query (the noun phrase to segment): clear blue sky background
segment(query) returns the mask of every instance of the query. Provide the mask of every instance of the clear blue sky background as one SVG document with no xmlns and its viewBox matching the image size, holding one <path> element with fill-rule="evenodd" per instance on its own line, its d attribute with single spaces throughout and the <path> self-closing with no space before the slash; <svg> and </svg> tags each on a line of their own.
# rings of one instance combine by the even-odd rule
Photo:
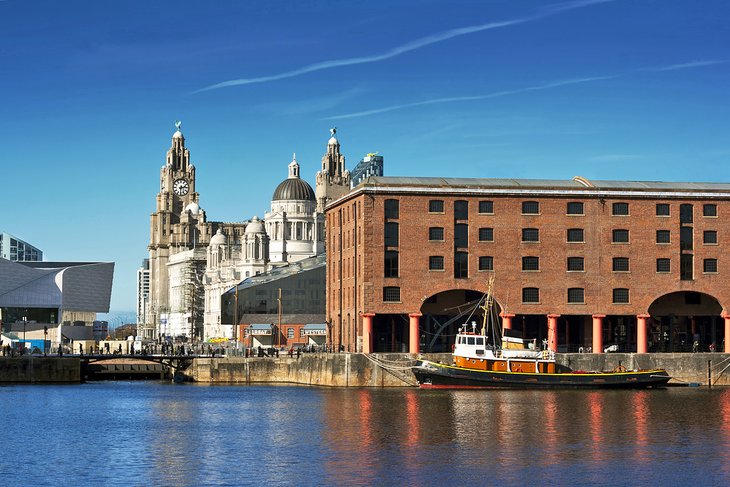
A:
<svg viewBox="0 0 730 487">
<path fill-rule="evenodd" d="M 723 0 L 631 0 L 567 2 L 496 0 L 450 1 L 392 0 L 381 2 L 303 1 L 66 1 L 0 0 L 0 176 L 3 206 L 0 228 L 42 248 L 47 260 L 116 261 L 112 310 L 134 310 L 135 272 L 147 254 L 149 222 L 159 187 L 159 175 L 176 121 L 180 119 L 197 172 L 197 189 L 209 220 L 241 221 L 266 212 L 274 188 L 285 177 L 292 152 L 296 151 L 303 177 L 313 185 L 331 126 L 335 125 L 350 169 L 368 152 L 381 151 L 387 175 L 569 179 L 576 175 L 594 179 L 697 181 L 730 181 L 730 2 Z"/>
</svg>

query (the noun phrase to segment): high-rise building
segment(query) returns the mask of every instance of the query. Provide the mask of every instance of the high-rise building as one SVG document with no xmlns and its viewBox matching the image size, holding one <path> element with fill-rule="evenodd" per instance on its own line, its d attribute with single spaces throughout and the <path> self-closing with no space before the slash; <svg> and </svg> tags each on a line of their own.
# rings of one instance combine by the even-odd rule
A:
<svg viewBox="0 0 730 487">
<path fill-rule="evenodd" d="M 353 188 L 359 184 L 368 177 L 373 176 L 383 176 L 383 157 L 377 153 L 368 153 L 351 172 L 351 187 Z"/>
<path fill-rule="evenodd" d="M 137 285 L 136 294 L 136 311 L 138 335 L 144 338 L 154 338 L 155 329 L 148 319 L 149 284 L 150 278 L 149 263 L 149 259 L 144 259 L 141 266 L 137 271 L 136 281 Z"/>
<path fill-rule="evenodd" d="M 12 261 L 17 262 L 30 261 L 34 262 L 43 260 L 43 252 L 39 249 L 16 237 L 10 234 L 2 232 L 0 235 L 0 257 Z"/>
</svg>

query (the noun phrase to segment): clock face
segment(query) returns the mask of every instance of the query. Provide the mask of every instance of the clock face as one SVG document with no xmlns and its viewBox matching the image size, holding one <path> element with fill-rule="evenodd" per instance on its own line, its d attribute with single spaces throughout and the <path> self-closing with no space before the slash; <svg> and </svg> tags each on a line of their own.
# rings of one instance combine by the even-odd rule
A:
<svg viewBox="0 0 730 487">
<path fill-rule="evenodd" d="M 182 196 L 187 194 L 189 190 L 189 186 L 188 182 L 184 179 L 179 179 L 174 181 L 173 188 L 174 193 L 179 196 Z"/>
</svg>

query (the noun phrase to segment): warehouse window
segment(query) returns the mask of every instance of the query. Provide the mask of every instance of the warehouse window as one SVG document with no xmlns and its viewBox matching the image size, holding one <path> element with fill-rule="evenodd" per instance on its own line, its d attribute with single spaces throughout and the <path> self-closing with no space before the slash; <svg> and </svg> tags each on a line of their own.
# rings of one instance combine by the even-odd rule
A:
<svg viewBox="0 0 730 487">
<path fill-rule="evenodd" d="M 628 216 L 629 214 L 629 204 L 624 202 L 619 202 L 617 203 L 613 203 L 612 208 L 612 215 L 617 216 Z"/>
<path fill-rule="evenodd" d="M 582 202 L 568 202 L 567 205 L 567 214 L 570 215 L 584 215 L 584 203 Z"/>
<path fill-rule="evenodd" d="M 657 204 L 656 205 L 656 216 L 669 216 L 670 214 L 670 205 L 665 203 L 659 203 Z"/>
<path fill-rule="evenodd" d="M 625 229 L 614 229 L 612 235 L 613 243 L 629 243 L 629 230 Z"/>
<path fill-rule="evenodd" d="M 668 230 L 657 230 L 656 233 L 656 243 L 659 244 L 669 244 L 670 242 L 670 231 Z"/>
<path fill-rule="evenodd" d="M 680 227 L 680 250 L 693 250 L 693 227 Z"/>
<path fill-rule="evenodd" d="M 709 259 L 704 259 L 703 264 L 703 272 L 706 273 L 717 273 L 718 271 L 717 259 L 711 258 L 707 258 Z"/>
<path fill-rule="evenodd" d="M 526 201 L 522 203 L 522 214 L 527 215 L 535 215 L 539 214 L 539 202 L 535 201 Z"/>
<path fill-rule="evenodd" d="M 680 280 L 693 280 L 693 254 L 680 254 Z"/>
<path fill-rule="evenodd" d="M 429 259 L 429 270 L 444 270 L 444 257 L 442 256 L 430 256 Z"/>
<path fill-rule="evenodd" d="M 661 273 L 669 273 L 671 270 L 671 260 L 668 258 L 660 258 L 656 259 L 656 272 Z"/>
<path fill-rule="evenodd" d="M 384 203 L 384 213 L 385 219 L 399 219 L 399 201 L 394 199 L 387 199 Z"/>
<path fill-rule="evenodd" d="M 400 287 L 391 286 L 383 287 L 383 302 L 400 302 Z"/>
<path fill-rule="evenodd" d="M 454 252 L 454 278 L 468 278 L 468 253 L 464 252 Z"/>
<path fill-rule="evenodd" d="M 582 304 L 585 302 L 584 297 L 584 288 L 569 288 L 568 290 L 567 299 L 568 303 L 578 304 Z"/>
<path fill-rule="evenodd" d="M 626 288 L 614 288 L 613 291 L 613 304 L 625 304 L 629 303 L 629 290 Z"/>
<path fill-rule="evenodd" d="M 398 277 L 399 255 L 397 251 L 385 251 L 384 256 L 384 277 Z"/>
<path fill-rule="evenodd" d="M 573 243 L 580 243 L 584 242 L 584 230 L 579 228 L 572 229 L 567 229 L 567 241 Z"/>
<path fill-rule="evenodd" d="M 522 231 L 522 242 L 539 242 L 539 230 L 536 228 L 523 228 Z"/>
<path fill-rule="evenodd" d="M 703 243 L 706 244 L 716 244 L 718 243 L 717 236 L 717 231 L 711 230 L 707 230 L 703 232 Z"/>
<path fill-rule="evenodd" d="M 539 271 L 539 257 L 533 256 L 523 256 L 522 259 L 522 271 Z"/>
<path fill-rule="evenodd" d="M 444 201 L 442 200 L 430 200 L 429 203 L 429 213 L 443 213 L 444 211 Z"/>
<path fill-rule="evenodd" d="M 612 270 L 615 272 L 629 272 L 629 258 L 623 257 L 614 257 L 612 264 Z"/>
<path fill-rule="evenodd" d="M 584 271 L 584 257 L 568 257 L 567 262 L 567 271 L 576 272 Z"/>
<path fill-rule="evenodd" d="M 492 214 L 494 213 L 493 208 L 493 201 L 487 200 L 482 200 L 484 201 L 479 201 L 479 213 L 482 214 Z"/>
<path fill-rule="evenodd" d="M 479 259 L 479 270 L 482 271 L 492 271 L 494 270 L 493 263 L 493 257 L 491 256 L 480 256 Z"/>
<path fill-rule="evenodd" d="M 384 245 L 387 247 L 397 247 L 399 244 L 399 224 L 396 222 L 386 222 L 384 232 Z"/>
<path fill-rule="evenodd" d="M 707 204 L 703 205 L 703 216 L 706 217 L 716 217 L 717 215 L 717 205 L 715 204 Z"/>
<path fill-rule="evenodd" d="M 479 241 L 486 242 L 484 241 L 491 242 L 494 240 L 493 233 L 493 228 L 480 228 L 479 231 Z"/>
<path fill-rule="evenodd" d="M 454 220 L 468 220 L 468 201 L 462 200 L 458 200 L 454 202 Z"/>
<path fill-rule="evenodd" d="M 464 248 L 468 247 L 468 224 L 458 223 L 454 225 L 454 244 L 456 248 Z"/>
<path fill-rule="evenodd" d="M 539 288 L 530 287 L 522 288 L 522 303 L 539 303 Z"/>
<path fill-rule="evenodd" d="M 680 223 L 686 224 L 687 223 L 693 223 L 693 204 L 680 204 Z"/>
<path fill-rule="evenodd" d="M 429 240 L 432 241 L 443 241 L 444 239 L 444 228 L 442 227 L 430 227 L 429 230 Z"/>
</svg>

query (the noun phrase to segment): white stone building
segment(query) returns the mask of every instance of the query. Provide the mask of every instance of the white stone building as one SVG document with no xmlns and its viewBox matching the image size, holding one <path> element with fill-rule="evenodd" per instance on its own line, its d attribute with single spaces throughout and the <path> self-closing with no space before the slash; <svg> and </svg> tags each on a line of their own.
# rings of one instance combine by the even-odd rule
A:
<svg viewBox="0 0 730 487">
<path fill-rule="evenodd" d="M 150 253 L 150 300 L 152 308 L 147 315 L 153 317 L 158 336 L 200 338 L 234 338 L 234 323 L 221 323 L 221 295 L 246 278 L 264 273 L 276 266 L 298 261 L 324 252 L 324 217 L 318 206 L 317 194 L 322 196 L 322 202 L 334 199 L 349 191 L 349 174 L 344 168 L 344 157 L 340 153 L 340 145 L 333 133 L 327 144 L 327 151 L 323 158 L 323 171 L 317 174 L 318 189 L 316 193 L 309 184 L 300 177 L 300 167 L 294 156 L 288 167 L 288 176 L 274 190 L 269 211 L 265 213 L 263 221 L 255 216 L 248 221 L 237 223 L 207 222 L 205 212 L 199 207 L 199 195 L 195 191 L 195 171 L 179 127 L 173 136 L 173 143 L 161 173 L 161 188 L 157 198 L 157 211 L 152 215 Z"/>
</svg>

